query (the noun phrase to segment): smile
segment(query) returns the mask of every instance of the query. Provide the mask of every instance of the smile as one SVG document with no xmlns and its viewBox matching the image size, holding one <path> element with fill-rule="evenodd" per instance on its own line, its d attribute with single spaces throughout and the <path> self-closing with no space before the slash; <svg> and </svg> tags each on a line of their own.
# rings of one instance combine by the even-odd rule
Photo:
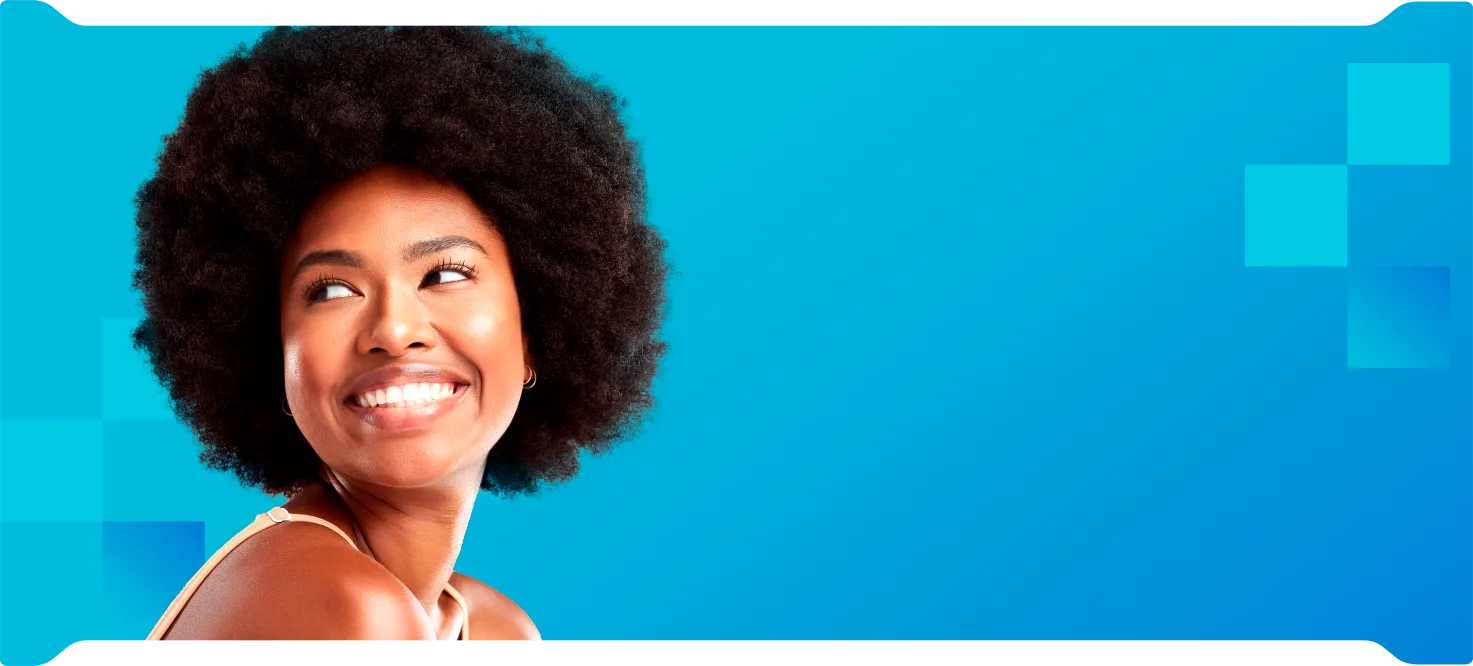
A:
<svg viewBox="0 0 1473 666">
<path fill-rule="evenodd" d="M 435 402 L 455 395 L 458 384 L 451 382 L 444 383 L 412 383 L 382 387 L 356 395 L 351 398 L 360 408 L 394 408 L 411 407 Z"/>
<path fill-rule="evenodd" d="M 469 385 L 456 382 L 446 383 L 427 383 L 392 385 L 358 394 L 344 401 L 345 408 L 370 427 L 386 432 L 415 431 L 429 427 L 441 417 L 455 409 L 469 389 Z"/>
</svg>

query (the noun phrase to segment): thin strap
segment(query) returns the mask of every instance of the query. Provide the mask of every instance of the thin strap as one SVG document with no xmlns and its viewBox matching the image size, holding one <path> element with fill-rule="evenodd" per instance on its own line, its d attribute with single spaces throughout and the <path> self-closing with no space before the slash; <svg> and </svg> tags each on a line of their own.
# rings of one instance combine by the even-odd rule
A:
<svg viewBox="0 0 1473 666">
<path fill-rule="evenodd" d="M 205 579 L 223 559 L 241 543 L 255 534 L 273 525 L 292 520 L 309 522 L 326 526 L 344 538 L 356 550 L 356 544 L 340 529 L 331 523 L 318 517 L 302 514 L 290 514 L 284 507 L 278 506 L 262 514 L 257 514 L 254 520 L 217 550 L 194 575 L 176 596 L 145 640 L 161 640 L 182 610 L 185 605 Z"/>
<path fill-rule="evenodd" d="M 308 522 L 318 524 L 329 528 L 342 537 L 358 551 L 355 541 L 334 524 L 324 519 L 315 516 L 299 513 L 295 514 L 291 514 L 282 507 L 275 507 L 266 515 L 271 516 L 273 512 L 278 512 L 282 519 L 275 522 L 282 522 L 290 520 Z"/>
<path fill-rule="evenodd" d="M 467 605 L 458 591 L 447 581 L 445 590 L 460 607 L 462 611 L 462 622 L 459 640 L 470 640 L 469 633 L 469 613 Z"/>
</svg>

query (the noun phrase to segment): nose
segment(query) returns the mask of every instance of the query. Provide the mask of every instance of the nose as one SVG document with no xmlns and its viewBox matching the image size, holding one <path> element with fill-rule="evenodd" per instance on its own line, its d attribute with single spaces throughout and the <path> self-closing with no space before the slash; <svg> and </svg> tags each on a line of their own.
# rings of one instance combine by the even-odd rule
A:
<svg viewBox="0 0 1473 666">
<path fill-rule="evenodd" d="M 367 355 L 380 352 L 396 358 L 404 355 L 413 348 L 432 349 L 438 344 L 438 335 L 430 321 L 429 314 L 413 287 L 406 289 L 391 287 L 380 294 L 377 302 L 369 311 L 370 320 L 361 328 L 356 344 L 358 353 Z"/>
</svg>

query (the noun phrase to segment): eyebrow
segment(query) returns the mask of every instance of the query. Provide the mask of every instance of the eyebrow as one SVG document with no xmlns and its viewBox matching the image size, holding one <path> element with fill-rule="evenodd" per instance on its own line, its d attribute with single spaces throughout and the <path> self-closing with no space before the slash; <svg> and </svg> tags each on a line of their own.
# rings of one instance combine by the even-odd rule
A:
<svg viewBox="0 0 1473 666">
<path fill-rule="evenodd" d="M 403 254 L 404 261 L 410 262 L 427 255 L 459 247 L 472 248 L 489 257 L 485 249 L 477 242 L 464 236 L 452 235 L 438 237 L 417 242 L 407 247 Z M 304 256 L 298 263 L 293 272 L 294 279 L 307 268 L 318 265 L 329 265 L 356 268 L 362 267 L 366 262 L 363 255 L 345 250 L 322 250 L 312 252 Z"/>
</svg>

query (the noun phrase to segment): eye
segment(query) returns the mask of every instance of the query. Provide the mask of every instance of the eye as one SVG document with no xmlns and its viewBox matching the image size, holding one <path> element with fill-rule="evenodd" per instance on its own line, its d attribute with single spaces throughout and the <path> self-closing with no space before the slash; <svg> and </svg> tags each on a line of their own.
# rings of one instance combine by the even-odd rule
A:
<svg viewBox="0 0 1473 666">
<path fill-rule="evenodd" d="M 311 304 L 353 295 L 355 293 L 351 287 L 337 278 L 329 276 L 320 276 L 303 290 L 304 298 Z"/>
<path fill-rule="evenodd" d="M 425 286 L 465 280 L 469 278 L 457 270 L 437 270 L 432 272 L 426 277 Z"/>
<path fill-rule="evenodd" d="M 344 285 L 334 283 L 325 285 L 316 292 L 322 295 L 318 300 L 329 300 L 335 298 L 351 295 L 352 292 Z"/>
<path fill-rule="evenodd" d="M 433 268 L 426 276 L 422 286 L 429 286 L 467 280 L 474 278 L 476 273 L 474 267 L 460 262 L 445 260 Z"/>
</svg>

